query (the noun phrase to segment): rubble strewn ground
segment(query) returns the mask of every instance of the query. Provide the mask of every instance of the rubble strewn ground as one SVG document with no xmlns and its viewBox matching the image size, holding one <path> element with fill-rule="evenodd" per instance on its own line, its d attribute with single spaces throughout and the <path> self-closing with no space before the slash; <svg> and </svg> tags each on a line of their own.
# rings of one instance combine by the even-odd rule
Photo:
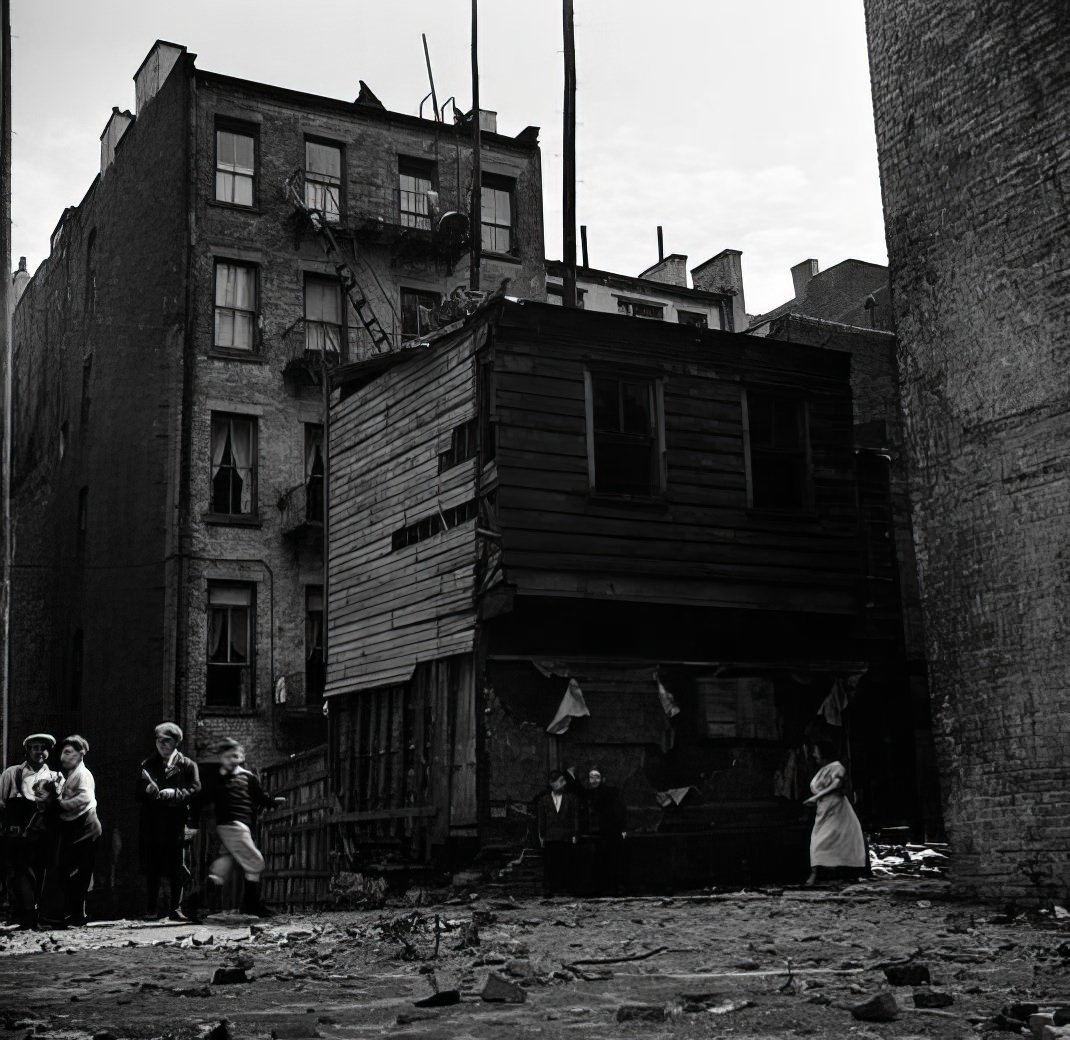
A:
<svg viewBox="0 0 1070 1040">
<path fill-rule="evenodd" d="M 1015 914 L 950 900 L 943 881 L 898 877 L 833 890 L 782 889 L 607 900 L 464 898 L 446 904 L 284 917 L 263 923 L 236 917 L 183 926 L 115 922 L 61 933 L 8 932 L 0 940 L 0 1037 L 70 1040 L 149 1037 L 239 1039 L 244 1037 L 539 1038 L 576 1037 L 934 1037 L 949 1040 L 992 1032 L 1029 1035 L 1028 1018 L 1070 1004 L 1070 919 L 1052 910 Z"/>
</svg>

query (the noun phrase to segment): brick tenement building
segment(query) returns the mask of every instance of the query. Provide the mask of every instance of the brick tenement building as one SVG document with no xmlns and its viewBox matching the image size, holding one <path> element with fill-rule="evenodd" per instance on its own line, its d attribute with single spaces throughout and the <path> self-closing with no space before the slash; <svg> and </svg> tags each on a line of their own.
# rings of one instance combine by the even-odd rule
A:
<svg viewBox="0 0 1070 1040">
<path fill-rule="evenodd" d="M 910 460 L 914 523 L 946 815 L 957 885 L 989 896 L 1026 901 L 1065 899 L 1070 890 L 1070 657 L 1068 649 L 1068 444 L 1070 440 L 1070 365 L 1067 170 L 1070 166 L 1070 24 L 1065 7 L 1033 0 L 979 6 L 962 0 L 936 7 L 913 0 L 866 0 L 876 127 Z"/>
<path fill-rule="evenodd" d="M 153 724 L 175 718 L 187 732 L 187 752 L 204 761 L 223 733 L 244 738 L 252 763 L 263 765 L 322 739 L 324 369 L 373 349 L 307 214 L 283 190 L 292 173 L 299 200 L 323 213 L 392 345 L 421 334 L 440 295 L 467 283 L 472 150 L 469 120 L 448 124 L 386 111 L 365 86 L 353 103 L 202 72 L 183 47 L 158 41 L 135 76 L 137 114 L 114 110 L 101 139 L 101 172 L 79 204 L 65 211 L 52 237 L 51 252 L 24 292 L 15 317 L 15 570 L 12 639 L 12 740 L 33 729 L 80 730 L 89 738 L 108 849 L 135 848 L 137 816 L 131 803 L 138 759 L 150 750 Z M 533 127 L 512 139 L 488 129 L 483 135 L 482 280 L 491 289 L 512 278 L 512 293 L 539 297 L 544 291 L 540 156 Z M 119 855 L 100 867 L 99 887 L 121 889 L 136 857 Z"/>
</svg>

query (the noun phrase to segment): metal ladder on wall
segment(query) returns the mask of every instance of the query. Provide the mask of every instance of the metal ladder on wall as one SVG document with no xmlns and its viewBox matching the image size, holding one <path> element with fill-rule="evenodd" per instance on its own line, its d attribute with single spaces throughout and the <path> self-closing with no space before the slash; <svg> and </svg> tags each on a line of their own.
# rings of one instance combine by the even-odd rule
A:
<svg viewBox="0 0 1070 1040">
<path fill-rule="evenodd" d="M 359 320 L 368 334 L 377 353 L 389 352 L 392 346 L 390 337 L 377 318 L 365 293 L 361 287 L 353 268 L 347 261 L 323 212 L 306 204 L 303 189 L 303 171 L 298 169 L 285 181 L 285 196 L 292 202 L 296 209 L 309 219 L 327 258 L 333 262 L 336 273 L 347 297 L 350 301 Z"/>
</svg>

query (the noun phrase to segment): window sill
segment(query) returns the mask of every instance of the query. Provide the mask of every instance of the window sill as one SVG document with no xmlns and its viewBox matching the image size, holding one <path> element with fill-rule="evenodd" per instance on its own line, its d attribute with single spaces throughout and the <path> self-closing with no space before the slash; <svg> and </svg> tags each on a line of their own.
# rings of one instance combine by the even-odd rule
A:
<svg viewBox="0 0 1070 1040">
<path fill-rule="evenodd" d="M 639 495 L 622 493 L 591 491 L 588 494 L 588 501 L 592 504 L 634 505 L 634 506 L 658 509 L 667 509 L 669 504 L 665 493 L 661 492 L 649 495 Z"/>
<path fill-rule="evenodd" d="M 253 707 L 223 706 L 202 705 L 198 711 L 198 717 L 252 717 L 262 714 L 260 709 Z"/>
<path fill-rule="evenodd" d="M 204 524 L 214 526 L 228 526 L 252 528 L 262 528 L 262 520 L 256 516 L 244 516 L 206 512 L 201 515 L 201 519 Z"/>
<path fill-rule="evenodd" d="M 255 351 L 235 350 L 228 350 L 221 348 L 212 348 L 207 352 L 208 357 L 215 360 L 236 361 L 247 363 L 266 364 L 265 356 Z"/>
<path fill-rule="evenodd" d="M 256 204 L 250 206 L 222 201 L 214 198 L 210 198 L 206 201 L 208 206 L 226 210 L 241 212 L 256 215 L 260 215 L 261 211 L 260 206 Z"/>
<path fill-rule="evenodd" d="M 481 251 L 480 258 L 485 259 L 512 264 L 519 266 L 523 263 L 520 257 L 512 254 L 506 254 L 489 251 Z"/>
</svg>

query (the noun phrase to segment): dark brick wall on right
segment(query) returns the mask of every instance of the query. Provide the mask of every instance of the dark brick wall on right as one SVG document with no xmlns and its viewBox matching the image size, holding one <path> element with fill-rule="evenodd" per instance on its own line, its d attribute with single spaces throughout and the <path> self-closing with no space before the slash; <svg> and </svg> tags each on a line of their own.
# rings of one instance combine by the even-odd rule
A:
<svg viewBox="0 0 1070 1040">
<path fill-rule="evenodd" d="M 960 0 L 935 6 L 915 0 L 866 0 L 873 95 L 911 471 L 911 493 L 946 817 L 958 887 L 993 897 L 1031 901 L 1066 897 L 1070 883 L 1070 555 L 1067 548 L 1070 495 L 1070 414 L 1068 213 L 1070 174 L 1070 8 L 1045 0 Z"/>
</svg>

